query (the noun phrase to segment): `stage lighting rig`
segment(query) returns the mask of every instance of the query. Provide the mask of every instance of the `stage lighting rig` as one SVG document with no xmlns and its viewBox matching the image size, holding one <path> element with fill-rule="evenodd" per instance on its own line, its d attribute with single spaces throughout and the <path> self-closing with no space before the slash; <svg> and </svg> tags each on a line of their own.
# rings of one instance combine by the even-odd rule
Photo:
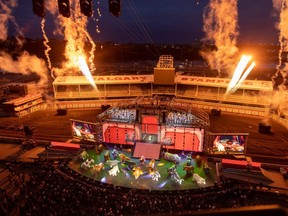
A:
<svg viewBox="0 0 288 216">
<path fill-rule="evenodd" d="M 93 12 L 92 5 L 92 0 L 80 0 L 80 4 L 81 14 L 82 12 L 85 16 L 90 17 L 91 17 Z"/>
<path fill-rule="evenodd" d="M 58 0 L 58 5 L 59 13 L 63 16 L 69 18 L 70 16 L 70 4 L 69 0 Z"/>
<path fill-rule="evenodd" d="M 44 5 L 44 0 L 32 0 L 33 10 L 34 14 L 36 14 L 38 16 L 43 18 L 45 16 Z"/>
<path fill-rule="evenodd" d="M 109 0 L 109 12 L 113 15 L 117 17 L 120 15 L 121 11 L 121 9 L 120 0 Z"/>
</svg>

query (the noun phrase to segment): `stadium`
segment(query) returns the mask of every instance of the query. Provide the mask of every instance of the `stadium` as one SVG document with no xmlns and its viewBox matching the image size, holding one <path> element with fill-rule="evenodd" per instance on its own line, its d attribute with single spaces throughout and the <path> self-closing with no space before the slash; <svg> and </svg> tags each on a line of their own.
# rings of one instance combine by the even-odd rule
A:
<svg viewBox="0 0 288 216">
<path fill-rule="evenodd" d="M 134 75 L 98 76 L 94 78 L 97 89 L 92 86 L 85 76 L 67 76 L 57 77 L 53 83 L 53 87 L 55 100 L 53 110 L 60 116 L 66 117 L 70 128 L 62 129 L 60 134 L 68 134 L 67 138 L 59 142 L 53 137 L 54 141 L 40 141 L 46 126 L 35 126 L 39 132 L 32 134 L 24 132 L 23 142 L 33 140 L 33 147 L 40 145 L 38 154 L 30 157 L 46 161 L 54 161 L 60 158 L 59 171 L 64 178 L 79 179 L 82 185 L 85 178 L 85 187 L 100 187 L 104 190 L 117 187 L 120 194 L 127 193 L 127 190 L 154 191 L 152 197 L 160 197 L 165 193 L 170 194 L 171 199 L 178 199 L 178 192 L 201 194 L 201 202 L 210 203 L 210 207 L 217 204 L 207 199 L 208 194 L 218 193 L 218 187 L 223 187 L 232 193 L 236 191 L 248 195 L 246 189 L 240 192 L 239 188 L 253 184 L 256 188 L 252 195 L 249 191 L 249 196 L 259 197 L 260 190 L 275 190 L 286 190 L 285 181 L 280 179 L 276 183 L 271 181 L 271 176 L 278 172 L 282 179 L 279 169 L 285 164 L 285 146 L 273 153 L 257 149 L 265 143 L 261 136 L 270 136 L 271 130 L 276 132 L 276 127 L 262 123 L 263 119 L 274 115 L 275 121 L 282 118 L 270 112 L 271 102 L 271 97 L 273 93 L 272 82 L 264 81 L 247 80 L 234 93 L 223 97 L 230 80 L 222 78 L 200 77 L 176 74 L 174 69 L 172 56 L 161 56 L 153 75 Z M 13 115 L 23 118 L 28 115 L 28 122 L 33 121 L 30 116 L 44 109 L 44 97 L 37 95 L 33 97 L 18 99 L 19 103 L 6 103 L 17 106 Z M 230 124 L 231 118 L 224 120 L 227 114 L 234 117 L 238 115 L 242 118 L 254 116 L 257 122 L 238 123 L 234 120 L 236 127 Z M 87 112 L 84 110 L 100 110 L 97 114 L 92 115 L 88 118 L 70 118 L 69 113 Z M 215 120 L 228 125 L 223 129 L 215 124 Z M 272 149 L 277 147 L 268 137 L 267 143 Z M 141 199 L 150 200 L 150 196 L 144 193 Z M 50 118 L 52 126 L 59 120 Z M 256 139 L 261 139 L 262 144 L 254 143 Z M 48 122 L 38 116 L 39 122 Z M 239 124 L 246 129 L 239 131 Z M 177 208 L 177 212 L 183 212 L 183 208 Z M 283 128 L 283 121 L 278 120 Z M 234 183 L 238 186 L 231 188 Z M 205 190 L 210 191 L 206 195 Z M 126 210 L 128 214 L 133 213 Z M 218 198 L 224 200 L 222 196 Z M 249 123 L 253 125 L 248 127 Z"/>
<path fill-rule="evenodd" d="M 71 128 L 61 129 L 60 134 L 68 134 L 67 138 L 61 141 L 51 137 L 43 141 L 44 125 L 35 127 L 43 133 L 35 133 L 28 128 L 18 139 L 25 146 L 39 148 L 36 155 L 28 157 L 46 161 L 58 161 L 58 175 L 82 182 L 85 178 L 85 187 L 101 187 L 102 192 L 117 187 L 120 195 L 129 191 L 156 191 L 150 196 L 144 192 L 142 200 L 159 199 L 165 192 L 174 200 L 183 192 L 183 196 L 188 193 L 201 194 L 200 201 L 211 204 L 201 210 L 206 210 L 218 205 L 208 198 L 209 194 L 219 194 L 218 186 L 230 191 L 253 197 L 263 196 L 262 190 L 272 191 L 268 196 L 274 196 L 274 190 L 288 190 L 284 179 L 279 179 L 276 183 L 270 180 L 275 172 L 283 178 L 278 171 L 285 166 L 287 153 L 284 145 L 273 153 L 259 150 L 259 142 L 275 145 L 269 138 L 265 142 L 260 136 L 270 136 L 271 131 L 279 130 L 262 120 L 270 118 L 283 128 L 287 127 L 286 119 L 270 112 L 273 93 L 272 81 L 247 80 L 233 93 L 225 95 L 230 80 L 224 78 L 200 77 L 175 73 L 172 55 L 165 55 L 160 57 L 152 75 L 117 75 L 93 77 L 95 88 L 85 76 L 59 76 L 53 81 L 54 101 L 48 108 L 57 113 L 57 116 L 69 117 L 69 113 L 74 112 L 78 113 L 87 110 L 99 110 L 97 114 L 85 119 L 72 117 L 66 120 Z M 26 126 L 33 122 L 31 116 L 40 112 L 46 112 L 47 104 L 43 94 L 32 94 L 4 103 L 6 115 L 24 119 L 27 115 Z M 239 116 L 244 119 L 253 116 L 256 120 L 238 123 L 234 120 L 236 127 L 230 124 L 232 118 L 224 120 L 224 115 Z M 215 125 L 214 120 L 226 124 L 225 129 Z M 138 203 L 138 210 L 120 211 L 128 214 L 140 212 Z M 34 85 L 29 85 L 26 90 L 35 93 Z M 252 193 L 246 191 L 251 184 L 256 188 Z M 158 213 L 162 211 L 167 213 L 168 209 L 153 210 Z M 47 172 L 51 169 L 45 165 L 43 169 Z M 286 194 L 276 201 L 281 203 Z M 177 208 L 177 212 L 183 212 L 184 208 Z M 246 130 L 239 130 L 240 123 Z M 27 163 L 19 162 L 24 168 Z M 39 122 L 46 122 L 38 116 Z M 223 196 L 217 198 L 227 201 Z M 192 212 L 198 209 L 192 207 Z M 268 203 L 262 200 L 262 204 Z"/>
<path fill-rule="evenodd" d="M 127 1 L 111 0 L 105 3 L 88 0 L 33 0 L 31 6 L 41 28 L 41 40 L 25 39 L 23 31 L 31 33 L 35 18 L 23 27 L 18 25 L 11 12 L 19 5 L 13 1 L 8 0 L 0 3 L 0 14 L 2 18 L 0 38 L 1 101 L 0 136 L 0 215 L 210 215 L 237 215 L 241 214 L 286 215 L 288 206 L 288 140 L 287 52 L 286 26 L 287 0 L 273 2 L 273 6 L 279 14 L 279 44 L 261 44 L 254 47 L 262 47 L 258 56 L 244 46 L 240 48 L 236 45 L 239 34 L 237 1 L 211 1 L 205 6 L 197 0 L 191 9 L 198 13 L 202 12 L 201 29 L 205 35 L 202 39 L 188 36 L 187 17 L 180 18 L 184 13 L 184 6 L 192 3 L 183 0 L 181 14 L 177 15 L 177 24 L 170 23 L 165 11 L 172 17 L 177 8 L 163 7 L 155 13 L 170 26 L 158 33 L 163 41 L 174 35 L 179 37 L 182 45 L 170 44 L 155 45 L 137 13 L 134 3 Z M 145 44 L 119 44 L 106 41 L 117 35 L 116 40 L 121 37 L 118 27 L 125 28 L 125 33 L 134 33 L 124 23 L 120 14 L 122 8 L 135 14 L 129 21 L 137 21 L 141 36 L 147 36 Z M 100 35 L 99 22 L 103 5 L 110 16 L 118 20 L 118 26 L 113 27 L 113 19 L 106 17 L 110 24 L 101 26 L 107 31 Z M 9 20 L 14 25 L 16 37 L 8 38 L 11 28 L 6 25 Z M 192 45 L 184 45 L 185 36 L 192 37 L 188 40 Z M 272 62 L 269 73 L 262 69 Z M 97 44 L 93 40 L 100 41 L 103 36 L 106 42 Z M 173 30 L 180 25 L 185 31 Z M 89 33 L 92 25 L 96 36 Z M 62 39 L 51 39 L 56 35 Z"/>
</svg>

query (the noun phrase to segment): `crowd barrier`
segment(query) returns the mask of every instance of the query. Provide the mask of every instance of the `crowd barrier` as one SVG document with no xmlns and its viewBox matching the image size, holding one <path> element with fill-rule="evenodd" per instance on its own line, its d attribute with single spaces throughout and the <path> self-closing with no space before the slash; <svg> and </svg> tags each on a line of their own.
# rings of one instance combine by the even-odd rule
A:
<svg viewBox="0 0 288 216">
<path fill-rule="evenodd" d="M 235 105 L 229 104 L 225 104 L 209 102 L 201 101 L 193 101 L 185 99 L 177 99 L 177 101 L 181 101 L 186 102 L 191 104 L 191 106 L 199 109 L 210 110 L 215 109 L 220 110 L 223 112 L 231 113 L 248 115 L 259 116 L 268 116 L 269 114 L 269 108 L 256 107 L 244 106 Z"/>
<path fill-rule="evenodd" d="M 228 104 L 215 103 L 211 102 L 202 101 L 198 101 L 186 99 L 177 98 L 177 102 L 182 102 L 187 103 L 191 105 L 191 107 L 197 108 L 202 110 L 206 110 L 219 109 L 223 112 L 239 114 L 257 116 L 268 116 L 269 114 L 269 108 L 257 107 L 243 106 Z M 108 104 L 113 107 L 114 106 L 118 106 L 125 99 L 113 99 L 109 100 L 108 99 L 104 100 L 98 100 L 68 101 L 56 101 L 54 105 L 55 108 L 68 109 L 80 109 L 101 108 L 102 105 L 106 105 Z M 279 123 L 287 125 L 287 121 L 279 119 Z M 273 119 L 277 120 L 277 118 L 273 117 Z M 128 102 L 130 100 L 128 99 L 127 99 Z"/>
<path fill-rule="evenodd" d="M 111 106 L 117 106 L 118 103 L 124 100 L 122 99 L 116 99 L 112 100 L 97 100 L 90 101 L 92 100 L 76 101 L 56 101 L 54 105 L 54 108 L 57 109 L 80 109 L 101 108 L 104 104 L 104 106 L 108 104 Z"/>
</svg>

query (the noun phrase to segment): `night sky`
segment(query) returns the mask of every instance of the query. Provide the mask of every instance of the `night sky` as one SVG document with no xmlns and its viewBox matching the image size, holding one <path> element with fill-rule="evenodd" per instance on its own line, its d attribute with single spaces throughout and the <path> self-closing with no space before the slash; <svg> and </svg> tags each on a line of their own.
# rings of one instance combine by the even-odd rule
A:
<svg viewBox="0 0 288 216">
<path fill-rule="evenodd" d="M 185 44 L 189 44 L 197 42 L 203 38 L 204 34 L 202 30 L 203 24 L 203 10 L 209 1 L 207 0 L 200 0 L 198 5 L 196 0 L 133 0 L 121 0 L 122 8 L 120 17 L 114 17 L 109 13 L 108 4 L 108 0 L 101 0 L 98 2 L 93 0 L 94 16 L 89 19 L 88 30 L 95 42 L 107 42 L 109 41 L 119 43 L 149 43 L 162 44 L 166 43 Z M 275 28 L 278 19 L 272 5 L 272 0 L 239 0 L 238 5 L 239 21 L 238 19 L 239 31 L 238 43 L 277 43 L 278 39 L 278 32 Z M 25 37 L 32 38 L 42 38 L 40 23 L 41 19 L 32 13 L 32 0 L 20 0 L 18 6 L 12 13 L 24 33 Z M 46 30 L 49 38 L 56 38 L 53 34 L 54 25 L 52 16 L 47 12 L 46 21 Z M 10 35 L 16 35 L 13 23 L 9 22 L 8 25 Z M 100 18 L 96 12 L 97 8 L 99 8 L 102 16 Z M 97 24 L 101 33 L 96 33 Z M 95 21 L 98 17 L 99 21 Z"/>
</svg>

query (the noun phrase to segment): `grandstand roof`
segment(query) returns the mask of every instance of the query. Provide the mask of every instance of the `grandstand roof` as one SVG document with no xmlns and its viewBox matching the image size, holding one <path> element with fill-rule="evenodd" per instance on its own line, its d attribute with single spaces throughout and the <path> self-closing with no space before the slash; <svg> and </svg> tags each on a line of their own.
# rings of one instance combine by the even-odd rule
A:
<svg viewBox="0 0 288 216">
<path fill-rule="evenodd" d="M 113 76 L 93 76 L 96 85 L 99 84 L 131 84 L 136 83 L 134 84 L 145 83 L 151 83 L 155 80 L 153 75 L 118 75 L 120 76 L 115 75 Z M 59 76 L 54 80 L 53 85 L 90 85 L 89 81 L 88 80 L 85 76 Z"/>
<path fill-rule="evenodd" d="M 115 75 L 111 76 L 93 76 L 96 85 L 99 84 L 133 84 L 150 83 L 154 83 L 154 75 Z M 228 85 L 231 79 L 225 78 L 205 77 L 176 75 L 174 79 L 175 83 L 179 84 L 190 85 L 206 86 L 213 87 L 218 87 L 227 88 Z M 239 89 L 259 90 L 268 91 L 273 91 L 273 85 L 272 81 L 254 80 L 245 80 Z M 90 85 L 88 79 L 84 76 L 59 76 L 54 80 L 53 85 Z"/>
<path fill-rule="evenodd" d="M 4 104 L 14 104 L 16 106 L 32 101 L 43 97 L 41 93 L 39 93 L 37 94 L 27 95 L 24 97 L 17 98 L 3 103 Z"/>
<path fill-rule="evenodd" d="M 224 78 L 205 77 L 187 76 L 175 76 L 175 83 L 189 85 L 209 86 L 212 87 L 220 87 L 227 88 L 228 85 L 231 80 L 232 79 Z M 259 90 L 271 91 L 273 90 L 273 86 L 272 81 L 252 80 L 245 80 L 241 86 L 240 85 L 240 89 Z"/>
</svg>

